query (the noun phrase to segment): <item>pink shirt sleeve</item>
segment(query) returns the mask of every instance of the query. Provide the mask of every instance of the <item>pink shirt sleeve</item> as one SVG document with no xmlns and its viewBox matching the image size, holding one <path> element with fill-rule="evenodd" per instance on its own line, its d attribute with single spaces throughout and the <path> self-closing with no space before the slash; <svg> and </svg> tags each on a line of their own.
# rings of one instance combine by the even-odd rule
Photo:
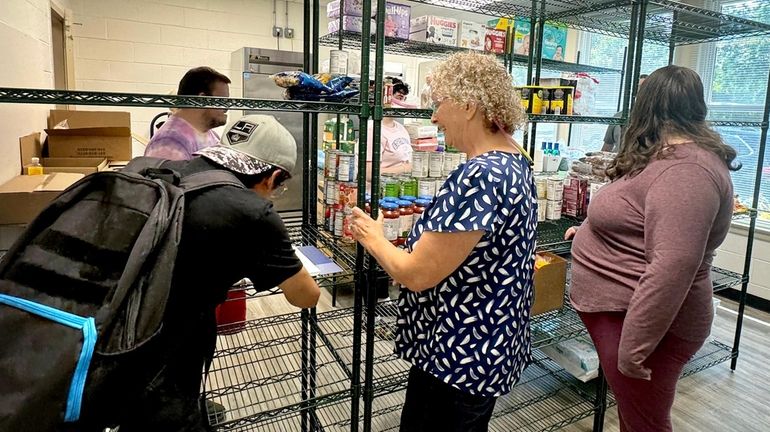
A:
<svg viewBox="0 0 770 432">
<path fill-rule="evenodd" d="M 633 378 L 650 379 L 650 372 L 643 364 L 669 330 L 692 286 L 696 275 L 703 265 L 710 233 L 720 209 L 720 189 L 715 179 L 706 169 L 695 163 L 676 164 L 665 171 L 651 184 L 645 198 L 644 231 L 645 252 L 647 265 L 629 304 L 621 335 L 618 356 L 618 369 L 625 375 Z M 674 189 L 682 192 L 673 194 Z"/>
</svg>

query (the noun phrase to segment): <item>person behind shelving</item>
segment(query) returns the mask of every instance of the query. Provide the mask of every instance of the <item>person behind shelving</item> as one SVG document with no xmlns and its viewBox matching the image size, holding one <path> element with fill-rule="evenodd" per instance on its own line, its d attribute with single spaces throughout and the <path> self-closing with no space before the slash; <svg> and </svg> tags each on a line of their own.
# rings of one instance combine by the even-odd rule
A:
<svg viewBox="0 0 770 432">
<path fill-rule="evenodd" d="M 574 236 L 570 297 L 596 346 L 604 373 L 617 401 L 621 431 L 646 432 L 672 431 L 670 414 L 679 377 L 686 363 L 701 347 L 709 334 L 713 317 L 710 269 L 715 250 L 724 240 L 730 226 L 733 206 L 733 191 L 730 170 L 740 168 L 734 161 L 736 154 L 706 122 L 707 109 L 700 77 L 692 70 L 677 66 L 667 66 L 652 73 L 640 88 L 619 153 L 607 172 L 612 181 L 591 198 L 587 220 L 579 227 L 568 230 L 566 238 Z"/>
<path fill-rule="evenodd" d="M 212 357 L 216 339 L 215 307 L 224 301 L 231 286 L 240 279 L 248 277 L 258 291 L 279 286 L 288 302 L 300 308 L 314 307 L 320 295 L 320 289 L 295 254 L 281 218 L 273 208 L 270 198 L 286 189 L 283 185 L 290 177 L 296 163 L 296 143 L 291 134 L 271 116 L 250 115 L 233 122 L 226 128 L 221 145 L 206 148 L 194 153 L 190 161 L 167 161 L 162 167 L 174 170 L 184 176 L 211 170 L 231 171 L 245 187 L 222 186 L 186 197 L 178 256 L 174 270 L 168 314 L 164 322 L 165 339 L 171 348 L 152 385 L 132 409 L 130 418 L 121 423 L 120 431 L 208 431 L 206 413 L 200 413 L 198 402 L 204 359 Z M 216 411 L 215 416 L 221 419 L 226 413 Z"/>
<path fill-rule="evenodd" d="M 380 174 L 402 174 L 411 172 L 412 149 L 410 136 L 405 127 L 393 117 L 384 117 L 381 123 Z M 402 101 L 406 100 L 410 90 L 408 85 L 398 78 L 393 77 L 393 98 Z M 368 125 L 367 170 L 367 179 L 371 179 L 372 146 L 373 122 L 369 120 Z"/>
<path fill-rule="evenodd" d="M 620 144 L 622 141 L 622 136 L 624 128 L 620 125 L 608 125 L 603 141 L 602 151 L 618 153 L 620 149 Z M 649 75 L 644 74 L 639 75 L 638 88 L 641 88 L 641 86 L 645 80 Z M 622 117 L 622 111 L 615 114 L 614 117 Z"/>
<path fill-rule="evenodd" d="M 533 258 L 537 218 L 535 185 L 529 162 L 511 136 L 526 118 L 510 76 L 494 57 L 471 51 L 453 55 L 437 66 L 432 75 L 433 123 L 444 131 L 447 143 L 468 154 L 468 161 L 450 175 L 441 188 L 432 204 L 425 210 L 408 237 L 406 251 L 393 246 L 383 235 L 382 216 L 376 221 L 358 209 L 354 209 L 351 225 L 353 235 L 377 260 L 392 278 L 404 286 L 399 295 L 395 349 L 399 356 L 411 363 L 405 404 L 401 416 L 401 431 L 486 431 L 497 397 L 509 392 L 531 358 L 530 313 L 533 296 Z"/>
<path fill-rule="evenodd" d="M 225 125 L 227 121 L 227 109 L 195 108 L 181 108 L 174 111 L 169 118 L 151 139 L 145 150 L 145 156 L 174 160 L 189 160 L 196 151 L 219 144 L 219 138 L 213 129 Z M 231 81 L 228 77 L 208 67 L 198 67 L 188 71 L 180 81 L 177 92 L 178 96 L 206 96 L 229 97 L 229 85 Z"/>
</svg>

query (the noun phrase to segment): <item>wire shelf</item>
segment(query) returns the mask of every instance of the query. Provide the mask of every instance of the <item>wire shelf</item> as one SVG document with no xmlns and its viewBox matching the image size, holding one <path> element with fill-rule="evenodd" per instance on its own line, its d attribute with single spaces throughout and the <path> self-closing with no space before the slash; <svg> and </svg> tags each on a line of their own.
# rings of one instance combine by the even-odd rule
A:
<svg viewBox="0 0 770 432">
<path fill-rule="evenodd" d="M 650 0 L 647 9 L 644 38 L 655 43 L 682 45 L 728 40 L 744 37 L 765 35 L 770 33 L 770 25 L 701 8 L 670 0 Z M 626 0 L 584 3 L 573 9 L 549 14 L 549 18 L 576 29 L 624 38 L 628 37 L 630 30 L 631 2 Z"/>
<path fill-rule="evenodd" d="M 453 46 L 449 46 L 391 37 L 384 37 L 384 51 L 388 54 L 431 59 L 443 59 L 455 53 L 468 51 L 468 49 Z M 573 63 L 542 59 L 542 69 L 546 70 L 562 72 L 620 73 L 621 70 Z M 338 47 L 341 36 L 343 48 L 357 50 L 361 49 L 361 33 L 346 31 L 330 33 L 321 37 L 319 41 L 319 46 L 332 47 Z M 520 55 L 513 55 L 513 63 L 523 67 L 528 66 L 528 56 Z M 500 61 L 504 60 L 504 55 L 497 55 Z M 373 35 L 371 43 L 375 42 Z"/>
<path fill-rule="evenodd" d="M 714 289 L 714 292 L 718 292 L 727 289 L 736 287 L 741 285 L 749 279 L 738 273 L 716 267 L 712 267 L 711 277 Z"/>
<path fill-rule="evenodd" d="M 525 370 L 512 392 L 499 398 L 496 404 L 489 426 L 489 430 L 498 432 L 523 431 L 539 432 L 544 431 L 554 431 L 594 414 L 594 400 L 589 392 L 581 391 L 580 383 L 537 350 L 534 354 L 535 360 Z M 395 392 L 378 396 L 373 400 L 372 419 L 372 430 L 380 432 L 395 432 L 399 430 L 400 416 L 405 397 L 405 390 L 401 389 Z M 342 432 L 350 430 L 350 418 L 324 425 L 324 431 Z"/>
<path fill-rule="evenodd" d="M 226 410 L 226 418 L 209 413 L 209 421 L 218 430 L 235 430 L 255 424 L 277 422 L 299 411 L 306 411 L 311 408 L 340 401 L 350 397 L 350 375 L 341 367 L 328 346 L 319 338 L 315 338 L 314 371 L 302 366 L 308 352 L 303 353 L 303 326 L 300 313 L 292 313 L 246 322 L 242 331 L 236 334 L 218 336 L 217 347 L 204 392 L 206 399 L 222 404 Z M 303 392 L 303 380 L 310 391 Z M 312 338 L 312 331 L 304 332 Z"/>
<path fill-rule="evenodd" d="M 231 98 L 200 96 L 183 96 L 82 91 L 66 90 L 11 88 L 0 88 L 0 103 L 26 103 L 76 105 L 123 106 L 162 108 L 219 108 L 240 110 L 283 111 L 315 113 L 319 112 L 328 113 L 353 114 L 357 115 L 360 111 L 360 105 L 338 103 L 283 100 L 266 100 L 242 98 Z"/>
<path fill-rule="evenodd" d="M 580 225 L 582 221 L 575 218 L 567 217 L 563 217 L 558 220 L 548 220 L 543 222 L 539 222 L 537 228 L 537 250 L 543 252 L 549 252 L 559 254 L 564 254 L 570 252 L 572 240 L 564 240 L 564 233 L 571 227 Z"/>
<path fill-rule="evenodd" d="M 715 366 L 728 361 L 736 357 L 732 352 L 732 348 L 715 340 L 708 342 L 702 347 L 685 367 L 681 377 L 684 378 Z"/>
<path fill-rule="evenodd" d="M 625 124 L 624 119 L 617 117 L 603 117 L 568 115 L 544 115 L 528 114 L 528 122 L 533 123 L 579 123 L 602 124 Z M 383 115 L 386 117 L 411 118 L 420 119 L 431 119 L 433 112 L 431 109 L 388 108 L 387 108 L 383 108 Z"/>
</svg>

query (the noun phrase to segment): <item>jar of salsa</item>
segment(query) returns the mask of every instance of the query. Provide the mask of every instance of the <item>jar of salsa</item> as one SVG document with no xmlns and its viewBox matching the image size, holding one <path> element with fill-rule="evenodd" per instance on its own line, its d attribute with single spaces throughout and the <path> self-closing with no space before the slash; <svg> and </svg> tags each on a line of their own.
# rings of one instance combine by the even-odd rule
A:
<svg viewBox="0 0 770 432">
<path fill-rule="evenodd" d="M 414 212 L 413 219 L 413 226 L 416 225 L 422 214 L 430 204 L 430 201 L 421 199 L 417 199 L 414 203 L 414 207 L 413 212 Z"/>
<path fill-rule="evenodd" d="M 390 202 L 383 202 L 381 206 L 383 221 L 384 235 L 386 239 L 395 245 L 398 245 L 398 237 L 400 226 L 400 214 L 399 207 L 397 204 Z"/>
<path fill-rule="evenodd" d="M 406 239 L 411 231 L 413 224 L 413 217 L 414 211 L 412 202 L 405 200 L 401 200 L 397 202 L 399 207 L 400 219 L 400 225 L 398 239 L 398 245 L 403 245 L 406 243 Z"/>
</svg>

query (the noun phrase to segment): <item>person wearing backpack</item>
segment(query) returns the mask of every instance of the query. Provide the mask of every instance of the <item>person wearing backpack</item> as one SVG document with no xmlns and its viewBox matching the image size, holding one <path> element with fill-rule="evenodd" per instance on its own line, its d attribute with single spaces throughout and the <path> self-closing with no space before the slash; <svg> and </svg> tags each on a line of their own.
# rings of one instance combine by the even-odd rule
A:
<svg viewBox="0 0 770 432">
<path fill-rule="evenodd" d="M 290 133 L 271 116 L 250 115 L 228 125 L 221 145 L 200 150 L 190 161 L 165 161 L 148 158 L 134 159 L 122 173 L 94 173 L 66 191 L 34 221 L 0 263 L 0 430 L 60 430 L 95 431 L 120 425 L 120 432 L 143 431 L 204 431 L 209 429 L 199 398 L 203 372 L 207 369 L 216 345 L 215 307 L 224 301 L 231 284 L 247 276 L 259 291 L 279 286 L 289 303 L 300 308 L 315 307 L 321 291 L 295 254 L 286 229 L 269 198 L 280 191 L 296 165 L 296 144 Z M 178 207 L 153 199 L 135 189 L 123 194 L 128 185 L 151 187 Z M 124 232 L 138 232 L 127 247 L 131 253 L 121 250 Z M 105 203 L 118 206 L 122 213 L 110 208 L 108 217 L 99 217 Z M 122 288 L 126 273 L 132 273 L 132 282 L 127 294 Z M 157 207 L 170 207 L 159 220 L 152 219 Z M 166 292 L 152 288 L 157 281 L 167 281 Z M 170 226 L 159 228 L 165 219 L 171 220 Z M 153 221 L 154 235 L 144 217 Z M 156 241 L 145 247 L 147 237 Z M 175 246 L 174 254 L 169 254 L 170 244 Z M 111 283 L 119 274 L 121 282 Z"/>
</svg>

